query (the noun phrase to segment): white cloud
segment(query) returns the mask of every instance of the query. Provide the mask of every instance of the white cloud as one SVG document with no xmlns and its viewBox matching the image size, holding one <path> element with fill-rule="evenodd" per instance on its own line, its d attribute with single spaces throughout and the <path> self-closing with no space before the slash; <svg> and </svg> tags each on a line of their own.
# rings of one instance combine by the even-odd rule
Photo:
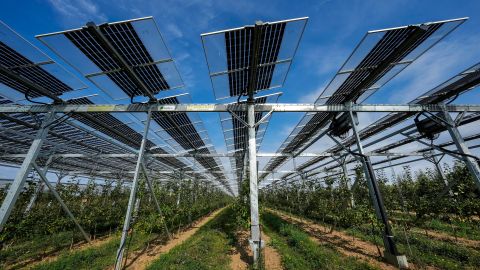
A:
<svg viewBox="0 0 480 270">
<path fill-rule="evenodd" d="M 400 82 L 392 84 L 395 88 L 392 95 L 386 100 L 390 103 L 404 103 L 410 101 L 450 78 L 467 67 L 472 64 L 472 60 L 476 60 L 480 59 L 480 53 L 477 49 L 480 42 L 480 38 L 477 36 L 466 37 L 466 38 L 458 37 L 447 42 L 442 42 L 429 51 L 410 66 L 395 79 L 395 82 Z M 377 94 L 382 94 L 380 90 Z"/>
<path fill-rule="evenodd" d="M 325 88 L 325 83 L 314 90 L 309 92 L 309 93 L 300 96 L 298 102 L 303 103 L 314 103 L 320 95 L 321 95 Z"/>
<path fill-rule="evenodd" d="M 183 33 L 182 32 L 176 24 L 169 23 L 168 25 L 167 23 L 166 29 L 169 33 L 171 35 L 176 38 L 180 38 L 183 37 Z"/>
<path fill-rule="evenodd" d="M 79 23 L 84 23 L 88 21 L 103 22 L 107 20 L 107 16 L 102 12 L 96 4 L 89 0 L 49 0 L 50 5 L 59 13 L 62 17 L 63 22 L 68 26 L 78 26 Z"/>
</svg>

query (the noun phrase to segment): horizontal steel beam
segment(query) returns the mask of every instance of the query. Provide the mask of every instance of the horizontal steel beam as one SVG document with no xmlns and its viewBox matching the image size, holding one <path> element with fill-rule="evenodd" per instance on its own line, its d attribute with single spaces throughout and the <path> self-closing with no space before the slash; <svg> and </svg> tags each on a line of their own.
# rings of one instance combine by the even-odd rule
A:
<svg viewBox="0 0 480 270">
<path fill-rule="evenodd" d="M 48 155 L 54 158 L 134 158 L 138 156 L 135 154 L 122 153 L 116 154 L 92 154 L 94 155 L 84 154 L 71 153 L 69 154 L 58 154 Z M 228 157 L 243 156 L 243 154 L 216 153 L 214 154 L 202 154 L 180 153 L 176 153 L 172 154 L 148 154 L 148 157 L 166 158 L 171 157 Z M 368 156 L 392 156 L 390 157 L 399 156 L 420 156 L 424 153 L 417 152 L 395 153 L 385 152 L 387 153 L 378 153 L 373 152 L 365 154 Z M 322 157 L 343 156 L 344 153 L 303 153 L 295 157 Z M 292 154 L 280 153 L 258 153 L 256 157 L 276 157 L 283 156 L 292 157 Z M 0 154 L 0 158 L 25 158 L 27 154 Z"/>
<path fill-rule="evenodd" d="M 152 104 L 142 103 L 144 104 L 99 104 L 77 105 L 70 104 L 50 105 L 0 105 L 0 113 L 45 113 L 50 112 L 61 113 L 78 112 L 76 113 L 115 112 L 146 112 L 150 109 L 154 112 L 218 112 L 241 111 L 247 111 L 247 106 L 243 104 Z M 290 104 L 274 103 L 276 104 L 255 104 L 255 111 L 260 112 L 342 112 L 350 111 L 361 112 L 421 112 L 425 111 L 436 112 L 442 112 L 442 107 L 435 104 L 418 105 L 420 104 L 394 105 L 395 104 L 388 105 L 384 104 L 378 105 L 365 104 L 343 105 Z M 480 105 L 475 105 L 447 105 L 447 110 L 451 112 L 480 112 Z"/>
</svg>

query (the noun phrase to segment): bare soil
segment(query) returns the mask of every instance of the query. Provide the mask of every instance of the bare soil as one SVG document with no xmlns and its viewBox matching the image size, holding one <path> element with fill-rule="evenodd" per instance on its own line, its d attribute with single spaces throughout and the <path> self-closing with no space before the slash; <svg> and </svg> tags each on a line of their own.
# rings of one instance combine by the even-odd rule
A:
<svg viewBox="0 0 480 270">
<path fill-rule="evenodd" d="M 265 268 L 269 270 L 281 270 L 283 269 L 280 255 L 277 251 L 277 250 L 273 248 L 270 244 L 271 240 L 269 236 L 265 234 L 262 235 L 264 241 L 266 245 L 264 251 L 264 258 Z"/>
<path fill-rule="evenodd" d="M 235 246 L 230 255 L 231 259 L 231 270 L 246 270 L 252 262 L 253 258 L 253 254 L 249 242 L 249 232 L 246 230 L 243 230 L 236 232 L 236 236 L 237 242 Z M 279 253 L 269 244 L 271 240 L 266 234 L 262 233 L 262 240 L 265 241 L 265 246 L 263 250 L 263 258 L 265 269 L 270 270 L 281 270 L 283 269 L 281 261 L 281 257 Z"/>
<path fill-rule="evenodd" d="M 480 248 L 480 242 L 479 240 L 475 240 L 459 237 L 455 238 L 454 236 L 441 232 L 431 230 L 427 229 L 428 230 L 422 229 L 414 228 L 410 231 L 417 233 L 423 234 L 441 241 L 446 241 L 456 243 L 467 247 L 474 248 Z"/>
</svg>

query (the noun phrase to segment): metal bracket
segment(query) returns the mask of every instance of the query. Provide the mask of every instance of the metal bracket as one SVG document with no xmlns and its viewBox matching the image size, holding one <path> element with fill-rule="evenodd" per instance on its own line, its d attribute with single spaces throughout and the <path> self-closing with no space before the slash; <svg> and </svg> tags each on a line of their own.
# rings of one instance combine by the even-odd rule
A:
<svg viewBox="0 0 480 270">
<path fill-rule="evenodd" d="M 232 110 L 228 109 L 228 113 L 229 111 L 233 117 L 239 121 L 246 127 L 250 127 L 248 123 L 246 122 L 239 116 L 234 112 Z"/>
<path fill-rule="evenodd" d="M 273 110 L 271 110 L 266 113 L 268 114 L 265 114 L 257 123 L 256 122 L 254 126 L 255 128 L 257 127 L 268 119 L 273 112 Z"/>
<path fill-rule="evenodd" d="M 333 140 L 336 144 L 349 153 L 354 152 L 348 149 L 339 141 L 333 136 L 328 133 L 326 133 L 327 136 Z M 362 160 L 358 157 L 354 155 L 352 155 L 357 161 L 362 162 Z"/>
</svg>

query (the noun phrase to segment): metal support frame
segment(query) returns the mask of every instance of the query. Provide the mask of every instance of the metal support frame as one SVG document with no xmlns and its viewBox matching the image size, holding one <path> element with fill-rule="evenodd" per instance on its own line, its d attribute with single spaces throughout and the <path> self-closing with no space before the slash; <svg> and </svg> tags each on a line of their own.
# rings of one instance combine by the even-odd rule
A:
<svg viewBox="0 0 480 270">
<path fill-rule="evenodd" d="M 141 169 L 142 162 L 144 161 L 144 156 L 151 119 L 152 113 L 149 109 L 147 116 L 144 129 L 143 136 L 138 154 L 138 156 L 135 171 L 132 185 L 128 204 L 125 218 L 123 226 L 122 234 L 119 247 L 117 253 L 115 265 L 115 270 L 121 270 L 123 263 L 123 254 L 124 256 L 126 242 L 132 219 L 132 213 L 134 209 L 135 205 L 136 193 L 138 188 L 139 180 Z"/>
<path fill-rule="evenodd" d="M 142 161 L 141 167 L 144 175 L 146 179 L 146 182 L 148 186 L 152 198 L 159 213 L 159 214 L 162 218 L 162 222 L 165 230 L 169 239 L 172 239 L 171 235 L 167 226 L 166 221 L 165 219 L 159 203 L 154 192 L 153 184 L 152 183 L 147 171 L 145 164 Z"/>
<path fill-rule="evenodd" d="M 32 164 L 36 159 L 40 152 L 42 146 L 47 135 L 51 125 L 55 118 L 55 115 L 52 111 L 45 116 L 42 125 L 38 131 L 37 134 L 30 147 L 28 153 L 19 169 L 13 182 L 9 189 L 0 209 L 0 231 L 3 229 L 10 215 L 12 210 L 25 183 L 27 177 L 32 168 Z"/>
<path fill-rule="evenodd" d="M 259 219 L 258 196 L 257 161 L 256 155 L 255 112 L 254 104 L 248 104 L 248 132 L 249 140 L 248 138 L 249 156 L 249 173 L 250 201 L 251 235 L 251 248 L 252 246 L 254 264 L 257 262 L 260 255 L 261 250 L 261 241 Z"/>
<path fill-rule="evenodd" d="M 82 105 L 68 104 L 40 105 L 24 105 L 10 104 L 0 105 L 0 113 L 45 113 L 49 112 L 64 113 L 108 113 L 147 112 L 150 110 L 153 112 L 214 112 L 247 111 L 248 104 L 219 104 L 197 103 L 169 104 L 147 103 L 140 103 L 138 104 L 86 104 Z M 267 103 L 263 104 L 255 104 L 255 111 L 260 112 L 279 112 L 283 113 L 290 112 L 346 112 L 350 111 L 359 112 L 395 112 L 418 113 L 427 111 L 432 112 L 442 112 L 442 107 L 437 104 L 408 104 L 404 105 L 390 104 L 355 104 L 348 106 L 341 104 L 333 104 L 329 105 L 321 104 L 298 104 L 276 103 Z M 445 105 L 450 112 L 480 112 L 480 105 L 471 104 L 461 105 L 453 105 Z"/>
<path fill-rule="evenodd" d="M 453 120 L 448 110 L 447 109 L 446 105 L 443 105 L 443 117 L 446 124 L 447 129 L 458 150 L 459 154 L 462 158 L 473 177 L 478 189 L 480 190 L 480 167 L 477 161 L 472 157 L 474 157 L 470 151 L 464 140 L 457 127 L 457 122 Z M 464 116 L 461 113 L 459 120 Z"/>
<path fill-rule="evenodd" d="M 355 200 L 353 194 L 353 190 L 354 192 L 355 185 L 350 186 L 349 184 L 350 180 L 348 176 L 348 172 L 346 164 L 346 157 L 345 157 L 341 160 L 337 160 L 337 162 L 339 162 L 342 167 L 343 175 L 345 179 L 345 183 L 346 187 L 350 192 L 350 203 L 352 208 L 356 207 L 355 206 Z"/>
<path fill-rule="evenodd" d="M 444 183 L 445 187 L 450 187 L 449 181 L 448 180 L 442 168 L 440 163 L 443 158 L 445 155 L 446 154 L 441 154 L 440 158 L 438 159 L 434 152 L 434 150 L 431 151 L 431 156 L 427 157 L 426 160 L 427 160 L 434 164 L 438 175 Z M 452 190 L 450 189 L 449 188 L 448 192 L 450 196 L 453 196 L 454 195 Z"/>
<path fill-rule="evenodd" d="M 46 171 L 42 170 L 35 162 L 31 162 L 33 167 L 37 172 L 42 180 L 52 193 L 63 209 L 74 223 L 79 230 L 80 231 L 87 242 L 90 242 L 90 237 L 84 230 L 77 220 L 71 212 L 58 193 L 52 185 L 51 185 L 46 176 Z"/>
<path fill-rule="evenodd" d="M 35 187 L 34 195 L 33 193 L 28 204 L 24 211 L 24 214 L 28 214 L 30 212 L 34 205 L 39 195 L 43 189 L 44 185 L 42 181 L 39 181 L 39 182 L 36 188 Z M 50 156 L 47 161 L 43 169 L 44 172 L 47 172 L 50 165 L 53 159 L 53 156 Z"/>
<path fill-rule="evenodd" d="M 394 237 L 389 223 L 383 200 L 372 165 L 370 158 L 364 154 L 364 150 L 358 133 L 357 126 L 358 125 L 357 120 L 352 111 L 350 111 L 349 114 L 351 125 L 357 145 L 358 155 L 363 167 L 366 180 L 369 191 L 375 210 L 377 218 L 383 224 L 384 228 L 382 233 L 385 250 L 384 251 L 384 257 L 390 262 L 401 268 L 408 268 L 408 263 L 406 258 L 407 257 L 398 253 L 395 242 L 393 238 Z"/>
</svg>

